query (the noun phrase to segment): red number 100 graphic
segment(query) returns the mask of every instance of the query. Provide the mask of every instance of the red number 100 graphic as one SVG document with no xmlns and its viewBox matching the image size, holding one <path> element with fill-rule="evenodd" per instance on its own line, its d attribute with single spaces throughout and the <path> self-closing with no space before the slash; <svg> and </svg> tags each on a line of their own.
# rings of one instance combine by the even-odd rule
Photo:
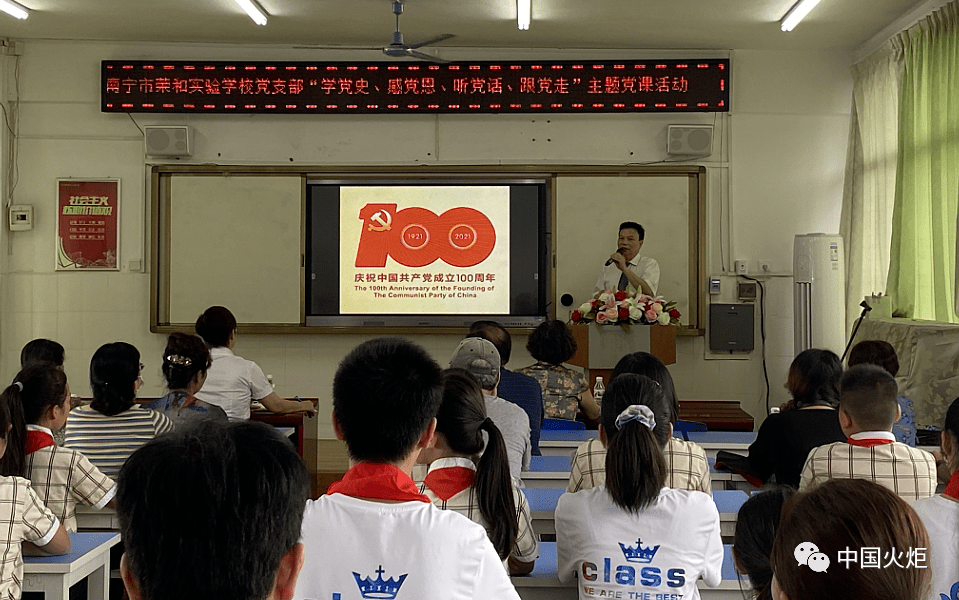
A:
<svg viewBox="0 0 959 600">
<path fill-rule="evenodd" d="M 364 221 L 355 263 L 356 267 L 385 267 L 387 256 L 391 256 L 396 262 L 409 267 L 422 267 L 440 259 L 451 266 L 466 267 L 477 265 L 490 255 L 496 243 L 495 230 L 491 222 L 483 213 L 471 208 L 459 207 L 448 210 L 439 215 L 427 209 L 416 207 L 410 207 L 397 211 L 396 204 L 368 204 L 360 210 L 359 217 Z"/>
</svg>

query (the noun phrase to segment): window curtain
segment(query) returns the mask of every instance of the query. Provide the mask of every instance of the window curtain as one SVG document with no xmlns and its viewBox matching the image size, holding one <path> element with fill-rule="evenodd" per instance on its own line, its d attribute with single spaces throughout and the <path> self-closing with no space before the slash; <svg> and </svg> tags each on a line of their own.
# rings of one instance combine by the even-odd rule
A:
<svg viewBox="0 0 959 600">
<path fill-rule="evenodd" d="M 850 130 L 846 164 L 840 233 L 843 237 L 846 251 L 846 319 L 848 332 L 861 311 L 859 304 L 865 296 L 885 292 L 889 261 L 897 166 L 898 122 L 903 59 L 902 42 L 894 37 L 878 50 L 852 67 L 853 89 Z"/>
<path fill-rule="evenodd" d="M 959 203 L 959 2 L 952 2 L 898 36 L 903 45 L 904 65 L 899 124 L 899 152 L 889 269 L 887 287 L 894 309 L 912 318 L 959 323 L 956 312 L 957 210 Z"/>
</svg>

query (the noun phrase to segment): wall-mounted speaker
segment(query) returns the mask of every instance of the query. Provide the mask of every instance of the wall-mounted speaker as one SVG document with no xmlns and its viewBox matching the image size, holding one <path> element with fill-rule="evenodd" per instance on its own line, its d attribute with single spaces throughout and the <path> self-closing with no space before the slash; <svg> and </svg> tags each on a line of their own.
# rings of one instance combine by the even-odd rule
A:
<svg viewBox="0 0 959 600">
<path fill-rule="evenodd" d="M 709 156 L 711 152 L 713 125 L 669 125 L 667 133 L 667 155 Z"/>
<path fill-rule="evenodd" d="M 146 154 L 150 156 L 163 157 L 188 157 L 192 155 L 191 142 L 191 128 L 187 126 L 144 126 L 144 133 Z"/>
</svg>

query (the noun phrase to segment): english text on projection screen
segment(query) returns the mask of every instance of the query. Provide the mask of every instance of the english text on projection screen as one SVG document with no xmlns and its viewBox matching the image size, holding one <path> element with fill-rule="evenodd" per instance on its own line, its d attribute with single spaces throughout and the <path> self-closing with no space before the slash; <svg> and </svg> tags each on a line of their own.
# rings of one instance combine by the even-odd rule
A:
<svg viewBox="0 0 959 600">
<path fill-rule="evenodd" d="M 343 186 L 340 191 L 340 313 L 353 315 L 506 314 L 510 313 L 510 191 L 508 186 L 434 186 L 426 188 L 409 186 Z"/>
</svg>

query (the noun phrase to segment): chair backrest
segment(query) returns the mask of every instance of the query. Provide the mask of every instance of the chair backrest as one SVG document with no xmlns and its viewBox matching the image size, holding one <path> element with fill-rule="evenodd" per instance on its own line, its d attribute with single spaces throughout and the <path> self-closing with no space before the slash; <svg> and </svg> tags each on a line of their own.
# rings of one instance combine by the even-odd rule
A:
<svg viewBox="0 0 959 600">
<path fill-rule="evenodd" d="M 674 425 L 674 431 L 683 432 L 703 432 L 707 431 L 707 425 L 702 422 L 679 419 Z"/>
<path fill-rule="evenodd" d="M 585 430 L 585 423 L 578 421 L 565 419 L 549 418 L 548 417 L 543 419 L 541 426 L 541 430 Z"/>
</svg>

